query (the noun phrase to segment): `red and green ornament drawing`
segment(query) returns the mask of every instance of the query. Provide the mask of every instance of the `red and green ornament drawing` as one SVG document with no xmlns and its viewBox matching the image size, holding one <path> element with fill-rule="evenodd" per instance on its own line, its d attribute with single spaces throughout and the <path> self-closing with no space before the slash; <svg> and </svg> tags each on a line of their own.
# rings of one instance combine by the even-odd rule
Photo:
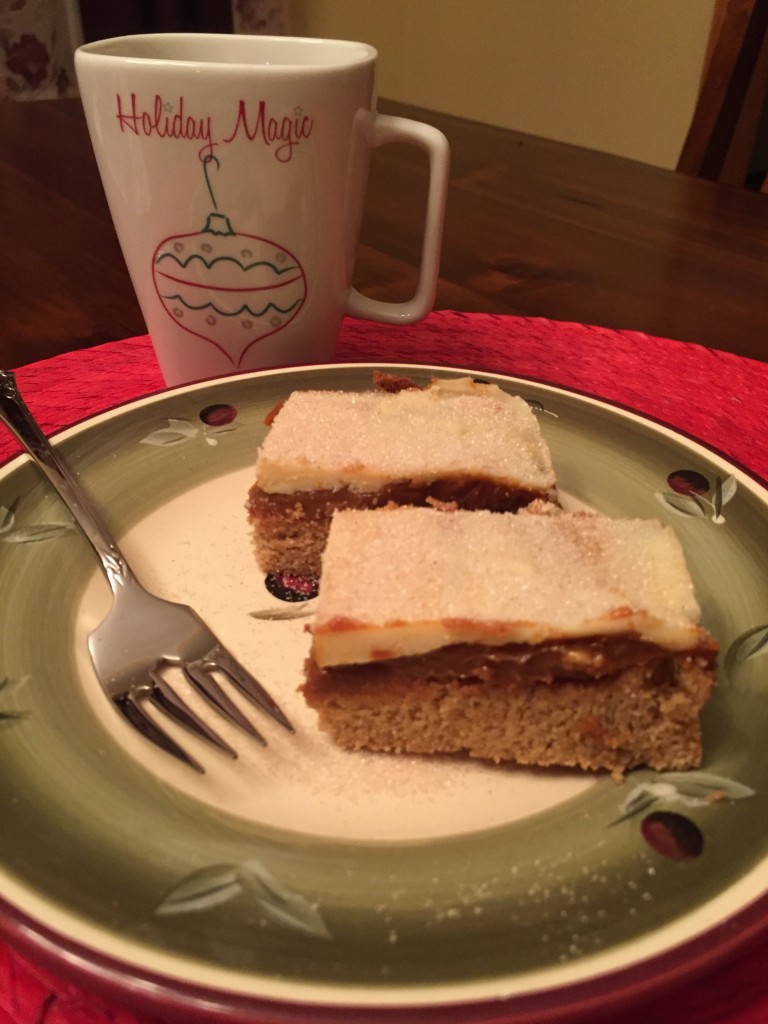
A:
<svg viewBox="0 0 768 1024">
<path fill-rule="evenodd" d="M 246 353 L 263 339 L 280 331 L 297 315 L 306 300 L 307 290 L 306 276 L 300 261 L 289 251 L 272 240 L 236 231 L 227 216 L 219 211 L 209 177 L 210 165 L 219 166 L 218 158 L 208 155 L 203 160 L 203 172 L 213 207 L 202 230 L 168 237 L 159 244 L 152 257 L 153 280 L 158 295 L 168 315 L 184 330 L 213 344 L 238 368 L 242 366 Z"/>
</svg>

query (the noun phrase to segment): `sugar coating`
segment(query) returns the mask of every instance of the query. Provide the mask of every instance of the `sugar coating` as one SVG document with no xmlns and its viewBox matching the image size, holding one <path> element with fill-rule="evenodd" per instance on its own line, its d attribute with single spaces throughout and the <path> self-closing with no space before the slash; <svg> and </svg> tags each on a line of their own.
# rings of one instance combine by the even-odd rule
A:
<svg viewBox="0 0 768 1024">
<path fill-rule="evenodd" d="M 429 388 L 401 391 L 397 393 L 369 392 L 298 391 L 291 394 L 279 411 L 259 452 L 256 469 L 256 484 L 267 493 L 288 493 L 347 486 L 360 491 L 373 491 L 390 482 L 405 479 L 424 484 L 446 476 L 472 475 L 510 486 L 519 486 L 545 492 L 554 488 L 555 478 L 548 450 L 535 416 L 524 399 L 508 394 L 493 384 L 480 384 L 463 377 L 457 380 L 433 381 Z"/>
<path fill-rule="evenodd" d="M 655 520 L 615 519 L 580 512 L 545 515 L 403 508 L 386 510 L 336 512 L 323 560 L 322 581 L 313 633 L 313 655 L 321 666 L 419 654 L 453 643 L 538 643 L 551 639 L 632 633 L 673 651 L 694 647 L 700 635 L 700 611 L 679 541 L 671 529 Z"/>
</svg>

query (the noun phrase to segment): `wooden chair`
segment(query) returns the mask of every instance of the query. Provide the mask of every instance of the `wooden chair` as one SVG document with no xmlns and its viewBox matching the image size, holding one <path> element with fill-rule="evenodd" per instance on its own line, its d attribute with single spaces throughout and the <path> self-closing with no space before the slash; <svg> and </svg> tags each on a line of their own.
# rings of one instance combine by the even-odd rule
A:
<svg viewBox="0 0 768 1024">
<path fill-rule="evenodd" d="M 687 136 L 677 166 L 677 171 L 741 187 L 747 185 L 768 94 L 768 0 L 716 0 L 699 95 Z"/>
</svg>

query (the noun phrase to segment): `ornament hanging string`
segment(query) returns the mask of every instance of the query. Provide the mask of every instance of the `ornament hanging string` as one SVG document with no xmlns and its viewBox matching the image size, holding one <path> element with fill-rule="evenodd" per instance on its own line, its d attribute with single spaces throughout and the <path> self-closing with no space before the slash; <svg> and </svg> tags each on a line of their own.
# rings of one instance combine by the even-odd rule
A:
<svg viewBox="0 0 768 1024">
<path fill-rule="evenodd" d="M 212 154 L 207 154 L 202 161 L 205 180 L 209 195 L 215 211 L 218 211 L 218 207 L 209 177 L 208 166 L 211 163 L 215 163 L 217 171 L 219 169 L 220 165 L 219 159 Z"/>
<path fill-rule="evenodd" d="M 213 189 L 209 173 L 209 164 L 213 163 L 218 171 L 220 167 L 220 162 L 217 157 L 212 154 L 206 154 L 202 159 L 204 178 L 213 209 L 208 215 L 203 232 L 218 235 L 234 235 L 235 232 L 227 216 L 220 212 Z"/>
</svg>

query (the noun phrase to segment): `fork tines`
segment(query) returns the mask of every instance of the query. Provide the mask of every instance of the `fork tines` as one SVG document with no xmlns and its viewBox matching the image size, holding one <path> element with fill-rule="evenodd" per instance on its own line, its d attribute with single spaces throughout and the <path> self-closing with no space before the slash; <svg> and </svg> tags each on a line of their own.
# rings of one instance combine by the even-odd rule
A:
<svg viewBox="0 0 768 1024">
<path fill-rule="evenodd" d="M 192 733 L 214 745 L 235 760 L 238 753 L 183 700 L 165 678 L 160 664 L 148 672 L 151 682 L 147 687 L 113 697 L 113 702 L 134 728 L 158 746 L 201 773 L 205 773 L 203 766 L 166 732 L 142 706 L 141 698 L 146 696 L 155 707 Z M 181 668 L 185 678 L 206 702 L 229 721 L 265 746 L 268 742 L 231 699 L 214 676 L 215 671 L 221 672 L 259 709 L 292 733 L 294 728 L 277 703 L 264 688 L 221 644 L 217 644 L 204 659 L 187 663 L 168 661 L 166 665 Z"/>
</svg>

